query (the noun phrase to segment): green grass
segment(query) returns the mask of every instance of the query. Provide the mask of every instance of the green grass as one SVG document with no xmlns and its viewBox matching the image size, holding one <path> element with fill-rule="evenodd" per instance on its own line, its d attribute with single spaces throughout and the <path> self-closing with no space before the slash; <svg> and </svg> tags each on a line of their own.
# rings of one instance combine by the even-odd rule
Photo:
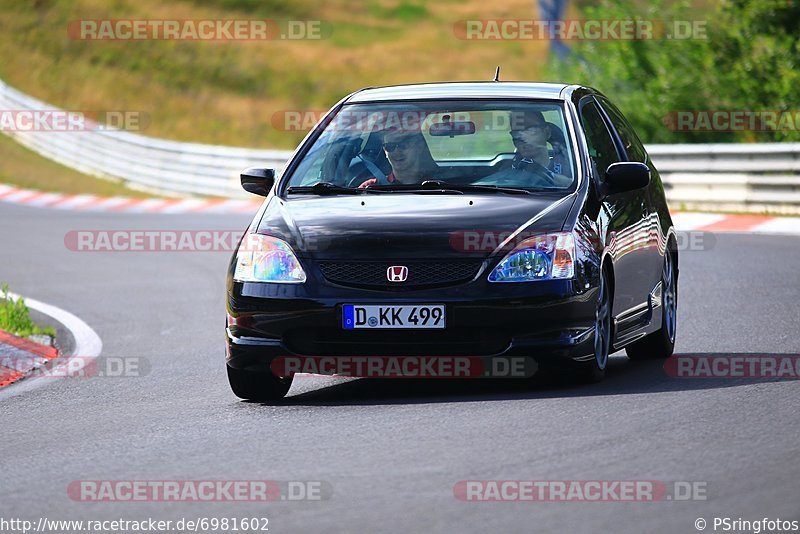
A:
<svg viewBox="0 0 800 534">
<path fill-rule="evenodd" d="M 419 21 L 429 15 L 429 11 L 422 2 L 411 2 L 407 0 L 401 0 L 398 4 L 387 7 L 377 3 L 373 3 L 370 7 L 371 13 L 380 18 L 386 19 L 399 20 L 405 22 Z"/>
<path fill-rule="evenodd" d="M 41 327 L 33 322 L 30 317 L 29 309 L 22 298 L 14 299 L 8 294 L 8 285 L 3 283 L 0 287 L 1 296 L 0 297 L 0 329 L 15 335 L 22 337 L 27 337 L 33 335 L 48 335 L 55 338 L 56 332 L 52 327 Z"/>
<path fill-rule="evenodd" d="M 193 0 L 194 4 L 200 6 L 210 6 L 232 11 L 246 12 L 255 15 L 266 17 L 294 17 L 298 18 L 307 17 L 310 12 L 310 6 L 314 4 L 308 0 Z"/>
</svg>

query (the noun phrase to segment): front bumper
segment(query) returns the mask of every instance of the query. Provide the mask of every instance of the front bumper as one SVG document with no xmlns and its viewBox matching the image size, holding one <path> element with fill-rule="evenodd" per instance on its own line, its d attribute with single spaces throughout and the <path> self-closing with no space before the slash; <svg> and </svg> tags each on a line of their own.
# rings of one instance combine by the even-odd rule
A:
<svg viewBox="0 0 800 534">
<path fill-rule="evenodd" d="M 544 365 L 592 359 L 597 288 L 578 281 L 545 281 L 526 283 L 492 283 L 477 280 L 469 284 L 424 291 L 392 292 L 347 288 L 331 285 L 235 283 L 228 279 L 227 364 L 237 369 L 264 369 L 275 357 L 286 356 L 435 356 L 529 357 Z M 445 304 L 447 329 L 440 330 L 343 330 L 342 325 L 342 304 L 424 304 Z"/>
</svg>

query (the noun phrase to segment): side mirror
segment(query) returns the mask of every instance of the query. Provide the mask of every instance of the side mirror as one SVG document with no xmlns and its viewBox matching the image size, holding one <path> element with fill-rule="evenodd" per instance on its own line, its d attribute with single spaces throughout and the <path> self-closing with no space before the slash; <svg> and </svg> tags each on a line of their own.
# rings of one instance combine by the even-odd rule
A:
<svg viewBox="0 0 800 534">
<path fill-rule="evenodd" d="M 252 167 L 244 170 L 240 176 L 243 189 L 251 193 L 262 196 L 268 196 L 269 193 L 275 182 L 275 169 L 268 169 Z"/>
<path fill-rule="evenodd" d="M 646 187 L 650 182 L 650 169 L 646 164 L 637 162 L 620 162 L 611 164 L 607 169 L 605 178 L 606 188 L 606 194 L 612 194 L 626 192 Z"/>
</svg>

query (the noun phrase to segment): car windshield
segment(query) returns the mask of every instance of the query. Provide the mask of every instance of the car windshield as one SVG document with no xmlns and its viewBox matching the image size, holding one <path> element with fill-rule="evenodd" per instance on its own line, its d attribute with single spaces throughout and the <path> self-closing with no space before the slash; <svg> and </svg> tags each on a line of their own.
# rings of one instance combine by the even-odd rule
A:
<svg viewBox="0 0 800 534">
<path fill-rule="evenodd" d="M 573 153 L 567 134 L 563 104 L 551 101 L 419 101 L 344 105 L 330 120 L 285 183 L 289 194 L 341 194 L 367 192 L 415 192 L 422 190 L 526 193 L 553 191 L 563 192 L 574 188 L 576 175 Z"/>
</svg>

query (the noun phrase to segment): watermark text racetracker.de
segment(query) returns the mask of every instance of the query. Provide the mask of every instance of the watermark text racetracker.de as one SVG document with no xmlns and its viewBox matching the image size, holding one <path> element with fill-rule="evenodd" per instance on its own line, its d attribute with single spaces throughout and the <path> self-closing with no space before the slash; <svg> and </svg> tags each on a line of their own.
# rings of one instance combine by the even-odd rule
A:
<svg viewBox="0 0 800 534">
<path fill-rule="evenodd" d="M 71 500 L 79 502 L 264 502 L 287 501 L 318 501 L 329 500 L 333 494 L 333 488 L 330 482 L 318 480 L 291 480 L 287 481 L 271 480 L 74 480 L 67 485 L 67 495 Z"/>
<path fill-rule="evenodd" d="M 690 379 L 694 378 L 707 379 L 761 379 L 796 380 L 800 379 L 800 354 L 758 354 L 675 354 L 664 362 L 664 373 L 674 378 Z"/>
<path fill-rule="evenodd" d="M 270 370 L 277 376 L 293 376 L 298 373 L 347 377 L 375 378 L 529 378 L 536 373 L 538 366 L 533 358 L 525 356 L 491 357 L 465 356 L 338 356 L 334 357 L 316 356 L 278 356 L 271 361 Z"/>
<path fill-rule="evenodd" d="M 139 532 L 197 532 L 201 533 L 212 532 L 258 532 L 269 531 L 269 517 L 254 515 L 243 517 L 185 517 L 175 520 L 161 520 L 156 518 L 134 519 L 123 518 L 107 520 L 93 520 L 51 519 L 43 516 L 35 520 L 0 517 L 0 532 L 18 532 L 24 534 L 35 532 L 41 533 L 46 532 L 60 533 L 65 532 L 116 533 Z"/>
<path fill-rule="evenodd" d="M 486 229 L 468 229 L 452 232 L 449 240 L 452 249 L 461 252 L 493 252 L 510 251 L 521 245 L 527 240 L 536 237 L 541 234 L 528 231 L 518 232 L 511 230 L 498 231 Z M 682 251 L 708 251 L 715 247 L 717 239 L 715 233 L 707 231 L 695 230 L 691 231 L 679 231 L 675 234 L 677 250 Z M 638 241 L 648 242 L 647 236 L 642 237 L 634 234 L 626 235 L 618 234 L 616 243 L 618 247 Z M 592 246 L 602 243 L 598 237 L 586 238 Z"/>
<path fill-rule="evenodd" d="M 155 230 L 120 229 L 116 230 L 72 230 L 65 233 L 64 244 L 67 249 L 76 252 L 231 252 L 237 249 L 237 245 L 245 234 L 243 230 Z M 259 250 L 259 242 L 249 233 L 242 242 L 246 250 Z"/>
<path fill-rule="evenodd" d="M 707 20 L 655 20 L 633 19 L 577 19 L 557 20 L 535 19 L 472 19 L 457 21 L 452 28 L 456 38 L 464 40 L 553 40 L 610 41 L 671 39 L 680 40 L 696 39 L 701 40 L 707 39 Z"/>
<path fill-rule="evenodd" d="M 708 497 L 708 483 L 704 481 L 617 480 L 461 480 L 454 485 L 453 494 L 456 499 L 467 502 L 649 502 L 672 501 L 706 501 Z"/>
<path fill-rule="evenodd" d="M 131 41 L 154 40 L 206 41 L 259 41 L 282 40 L 319 40 L 329 37 L 331 33 L 331 25 L 321 20 L 234 19 L 233 19 L 83 19 L 71 21 L 66 30 L 72 40 L 99 41 Z"/>
<path fill-rule="evenodd" d="M 116 110 L 94 111 L 50 109 L 1 109 L 0 114 L 0 131 L 9 133 L 26 132 L 79 132 L 113 130 L 136 131 L 144 130 L 150 124 L 150 116 L 147 112 L 132 110 Z"/>
<path fill-rule="evenodd" d="M 511 130 L 524 128 L 524 116 L 506 111 L 499 111 L 488 113 L 471 113 L 467 111 L 449 111 L 438 113 L 433 113 L 426 111 L 402 111 L 378 109 L 371 110 L 359 109 L 351 110 L 345 109 L 338 112 L 325 127 L 327 132 L 368 133 L 388 129 L 404 132 L 436 132 L 437 128 L 447 128 L 449 132 L 454 128 L 465 128 L 464 132 L 469 133 L 464 123 L 473 122 L 476 131 L 488 131 L 507 132 Z M 321 109 L 287 109 L 276 111 L 271 118 L 272 127 L 280 131 L 308 131 L 324 118 L 329 110 Z"/>
<path fill-rule="evenodd" d="M 76 356 L 47 359 L 26 354 L 17 356 L 16 355 L 4 356 L 0 358 L 0 367 L 25 374 L 27 380 L 39 378 L 137 378 L 149 375 L 151 370 L 151 364 L 149 359 L 136 356 L 122 357 L 110 356 L 90 357 Z"/>
<path fill-rule="evenodd" d="M 738 131 L 761 132 L 784 131 L 800 131 L 800 110 L 687 110 L 673 111 L 663 116 L 663 122 L 672 132 L 734 132 Z"/>
</svg>

